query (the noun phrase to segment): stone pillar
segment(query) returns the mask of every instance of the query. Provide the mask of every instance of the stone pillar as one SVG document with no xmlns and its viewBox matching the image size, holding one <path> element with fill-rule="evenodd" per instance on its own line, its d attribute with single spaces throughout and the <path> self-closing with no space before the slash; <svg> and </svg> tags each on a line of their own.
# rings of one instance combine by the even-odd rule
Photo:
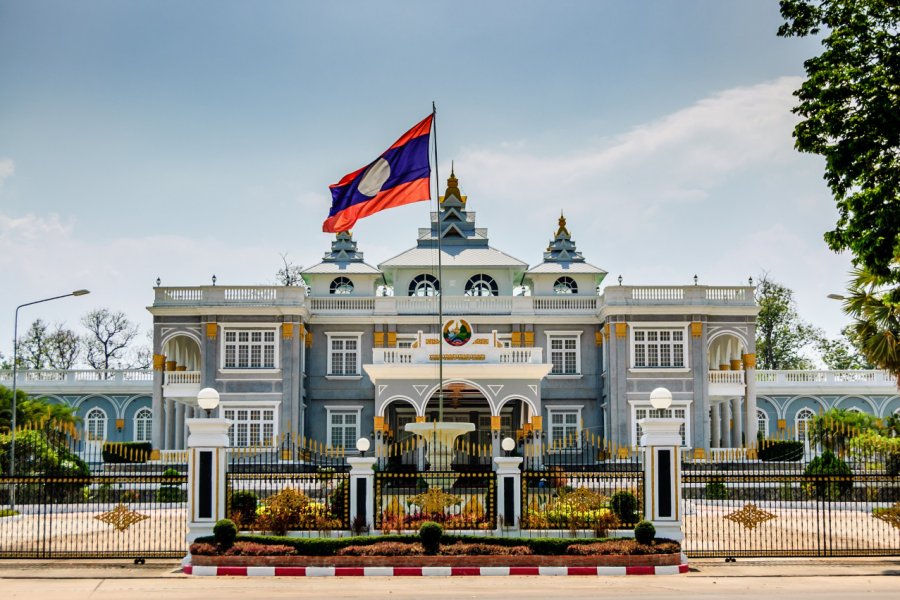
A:
<svg viewBox="0 0 900 600">
<path fill-rule="evenodd" d="M 720 429 L 721 425 L 720 404 L 716 403 L 711 405 L 711 410 L 710 425 L 711 429 L 710 448 L 718 448 L 721 444 L 721 431 Z"/>
<path fill-rule="evenodd" d="M 741 402 L 742 400 L 739 396 L 731 400 L 732 409 L 731 412 L 733 425 L 731 433 L 731 446 L 735 448 L 739 448 L 743 447 L 742 438 L 743 428 L 742 409 Z"/>
<path fill-rule="evenodd" d="M 668 538 L 679 542 L 683 540 L 681 500 L 681 463 L 679 450 L 681 445 L 680 427 L 682 423 L 681 419 L 664 419 L 648 418 L 639 421 L 643 434 L 640 441 L 644 449 L 644 519 L 654 523 L 658 537 Z"/>
<path fill-rule="evenodd" d="M 357 515 L 365 518 L 366 527 L 374 528 L 374 466 L 377 460 L 375 457 L 348 457 L 347 462 L 351 466 L 350 475 L 350 518 L 351 526 Z"/>
<path fill-rule="evenodd" d="M 496 465 L 497 484 L 498 522 L 498 529 L 505 527 L 511 527 L 518 528 L 522 512 L 521 501 L 521 472 L 520 468 L 523 458 L 503 456 L 493 458 Z"/>
<path fill-rule="evenodd" d="M 185 405 L 181 402 L 175 402 L 175 420 L 174 424 L 175 432 L 175 442 L 172 449 L 180 450 L 184 449 L 185 435 Z"/>
<path fill-rule="evenodd" d="M 755 354 L 744 354 L 742 358 L 745 369 L 745 415 L 744 424 L 747 437 L 746 442 L 748 447 L 752 447 L 756 445 L 758 431 L 757 410 L 756 387 L 756 361 Z"/>
<path fill-rule="evenodd" d="M 232 422 L 225 419 L 204 419 L 187 419 L 186 424 L 189 430 L 188 446 L 188 529 L 186 539 L 189 545 L 198 537 L 212 535 L 215 523 L 226 516 L 226 452 L 228 445 L 228 430 Z"/>
<path fill-rule="evenodd" d="M 167 450 L 174 449 L 175 432 L 174 429 L 174 401 L 170 398 L 164 399 L 165 413 L 165 431 L 163 448 Z"/>
<path fill-rule="evenodd" d="M 720 442 L 720 447 L 730 447 L 731 414 L 731 406 L 730 401 L 726 400 L 720 404 L 720 413 L 721 417 L 720 432 L 721 437 Z"/>
</svg>

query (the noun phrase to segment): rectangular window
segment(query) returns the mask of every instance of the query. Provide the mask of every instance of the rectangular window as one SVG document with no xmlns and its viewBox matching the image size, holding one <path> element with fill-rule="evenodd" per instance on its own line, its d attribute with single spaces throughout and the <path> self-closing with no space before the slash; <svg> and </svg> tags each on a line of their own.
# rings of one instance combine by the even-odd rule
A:
<svg viewBox="0 0 900 600">
<path fill-rule="evenodd" d="M 550 362 L 552 365 L 551 375 L 576 375 L 580 374 L 580 363 L 579 346 L 580 336 L 576 334 L 570 335 L 551 335 L 548 337 L 549 345 Z"/>
<path fill-rule="evenodd" d="M 682 420 L 679 431 L 682 446 L 687 446 L 686 431 L 686 408 L 676 408 L 656 410 L 651 408 L 636 408 L 634 414 L 634 430 L 635 432 L 634 445 L 637 446 L 641 444 L 642 430 L 639 421 L 646 418 L 675 418 Z"/>
<path fill-rule="evenodd" d="M 548 411 L 549 415 L 549 438 L 548 442 L 551 449 L 574 448 L 580 446 L 580 435 L 581 429 L 580 410 L 576 409 L 553 409 Z"/>
<path fill-rule="evenodd" d="M 328 375 L 341 376 L 356 376 L 360 375 L 360 355 L 359 351 L 360 339 L 358 335 L 350 336 L 335 336 L 329 336 L 329 355 L 328 362 L 329 370 Z"/>
<path fill-rule="evenodd" d="M 334 448 L 341 448 L 352 451 L 356 449 L 356 442 L 359 437 L 359 411 L 329 411 L 329 445 Z"/>
<path fill-rule="evenodd" d="M 633 329 L 633 368 L 685 368 L 685 334 L 684 329 Z"/>
<path fill-rule="evenodd" d="M 275 410 L 268 408 L 229 408 L 223 410 L 224 417 L 232 421 L 232 425 L 229 430 L 229 439 L 231 447 L 245 447 L 270 446 L 274 444 L 275 432 Z"/>
<path fill-rule="evenodd" d="M 225 330 L 224 341 L 224 356 L 223 369 L 271 369 L 276 368 L 275 330 L 233 330 Z"/>
</svg>

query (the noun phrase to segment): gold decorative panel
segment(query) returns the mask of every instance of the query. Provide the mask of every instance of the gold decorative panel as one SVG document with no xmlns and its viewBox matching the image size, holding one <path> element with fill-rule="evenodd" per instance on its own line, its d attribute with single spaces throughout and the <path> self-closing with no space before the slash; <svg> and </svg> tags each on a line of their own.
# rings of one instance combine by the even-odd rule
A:
<svg viewBox="0 0 900 600">
<path fill-rule="evenodd" d="M 141 514 L 131 510 L 124 504 L 119 504 L 116 508 L 111 511 L 92 517 L 95 519 L 113 526 L 117 531 L 126 531 L 130 526 L 139 522 L 150 518 L 149 516 Z"/>
<path fill-rule="evenodd" d="M 896 502 L 892 507 L 886 508 L 877 508 L 873 510 L 872 516 L 880 520 L 897 529 L 900 529 L 900 502 Z"/>
<path fill-rule="evenodd" d="M 761 524 L 773 519 L 777 518 L 776 515 L 760 509 L 754 503 L 747 503 L 744 507 L 739 510 L 724 516 L 724 518 L 739 524 L 746 529 L 754 529 Z"/>
<path fill-rule="evenodd" d="M 697 338 L 702 336 L 703 326 L 703 322 L 691 322 L 691 333 L 692 337 Z"/>
</svg>

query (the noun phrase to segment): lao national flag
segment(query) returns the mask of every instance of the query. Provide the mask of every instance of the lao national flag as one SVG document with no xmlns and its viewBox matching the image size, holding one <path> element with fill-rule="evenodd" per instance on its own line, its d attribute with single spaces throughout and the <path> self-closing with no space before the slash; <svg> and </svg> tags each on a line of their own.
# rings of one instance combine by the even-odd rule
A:
<svg viewBox="0 0 900 600">
<path fill-rule="evenodd" d="M 332 206 L 328 217 L 323 224 L 323 231 L 332 233 L 350 230 L 358 220 L 380 211 L 414 202 L 430 200 L 430 167 L 428 158 L 429 140 L 433 119 L 433 113 L 409 130 L 378 158 L 367 166 L 345 176 L 337 183 L 330 186 L 333 198 Z"/>
</svg>

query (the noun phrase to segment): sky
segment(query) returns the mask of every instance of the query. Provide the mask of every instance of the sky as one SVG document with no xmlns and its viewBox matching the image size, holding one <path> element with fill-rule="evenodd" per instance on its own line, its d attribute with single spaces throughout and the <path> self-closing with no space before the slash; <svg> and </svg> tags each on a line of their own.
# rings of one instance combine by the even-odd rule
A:
<svg viewBox="0 0 900 600">
<path fill-rule="evenodd" d="M 437 104 L 438 167 L 443 191 L 451 160 L 480 227 L 488 227 L 492 245 L 532 265 L 538 263 L 563 210 L 575 242 L 588 261 L 610 272 L 605 284 L 691 285 L 740 285 L 763 273 L 794 290 L 800 316 L 835 337 L 846 320 L 838 303 L 825 296 L 844 290 L 851 259 L 828 250 L 822 234 L 833 227 L 838 214 L 823 178 L 823 160 L 793 150 L 794 92 L 803 79 L 803 61 L 819 52 L 818 39 L 779 39 L 777 0 L 468 1 L 102 1 L 0 0 L 0 352 L 10 356 L 16 305 L 86 287 L 93 293 L 21 309 L 20 332 L 36 317 L 78 329 L 80 316 L 98 306 L 122 311 L 147 331 L 155 279 L 171 286 L 208 284 L 215 273 L 219 285 L 273 284 L 283 258 L 306 267 L 318 262 L 332 239 L 320 229 L 330 205 L 329 185 L 370 162 Z M 417 228 L 428 225 L 428 205 L 420 202 L 359 221 L 352 234 L 372 265 L 414 245 Z"/>
</svg>

